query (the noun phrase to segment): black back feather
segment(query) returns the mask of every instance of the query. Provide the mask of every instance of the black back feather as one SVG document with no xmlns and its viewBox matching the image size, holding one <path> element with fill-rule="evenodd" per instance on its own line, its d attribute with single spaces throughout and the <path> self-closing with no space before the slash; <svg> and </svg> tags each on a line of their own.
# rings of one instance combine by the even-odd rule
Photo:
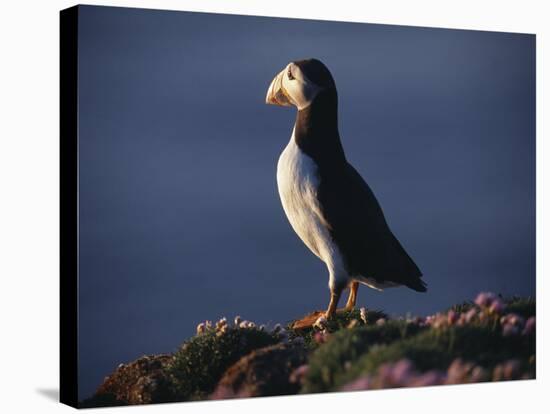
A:
<svg viewBox="0 0 550 414">
<path fill-rule="evenodd" d="M 297 112 L 295 128 L 295 140 L 300 149 L 314 160 L 319 168 L 320 185 L 318 191 L 318 197 L 324 218 L 328 225 L 331 236 L 343 255 L 347 269 L 350 274 L 374 278 L 378 282 L 392 282 L 404 285 L 421 292 L 426 291 L 426 285 L 421 279 L 422 273 L 389 228 L 381 208 L 373 192 L 357 171 L 347 162 L 340 139 L 337 123 L 337 94 L 335 84 L 327 68 L 318 60 L 296 61 L 309 79 L 324 88 L 316 97 L 310 106 Z"/>
</svg>

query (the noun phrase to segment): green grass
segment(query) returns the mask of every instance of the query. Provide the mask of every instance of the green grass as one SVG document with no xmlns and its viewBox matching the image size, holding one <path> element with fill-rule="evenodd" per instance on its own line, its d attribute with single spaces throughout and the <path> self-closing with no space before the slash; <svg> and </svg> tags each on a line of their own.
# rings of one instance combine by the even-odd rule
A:
<svg viewBox="0 0 550 414">
<path fill-rule="evenodd" d="M 393 362 L 403 359 L 408 359 L 414 362 L 415 367 L 420 371 L 436 370 L 445 371 L 452 361 L 458 358 L 468 361 L 487 369 L 492 369 L 498 364 L 510 359 L 517 359 L 522 361 L 524 370 L 528 368 L 529 359 L 534 352 L 534 338 L 530 336 L 523 336 L 519 335 L 503 337 L 499 330 L 486 326 L 467 326 L 463 327 L 452 327 L 440 329 L 428 329 L 414 336 L 388 344 L 373 347 L 359 358 L 348 371 L 333 384 L 333 389 L 337 389 L 348 382 L 362 375 L 372 374 L 384 363 Z"/>
<path fill-rule="evenodd" d="M 536 302 L 534 298 L 530 297 L 525 298 L 517 297 L 513 297 L 511 298 L 505 299 L 506 308 L 504 313 L 516 313 L 525 318 L 528 318 L 536 315 Z"/>
<path fill-rule="evenodd" d="M 421 372 L 432 370 L 445 372 L 451 362 L 457 359 L 471 362 L 490 371 L 497 365 L 513 359 L 520 362 L 522 371 L 529 377 L 534 377 L 535 335 L 514 335 L 504 336 L 499 315 L 484 312 L 484 319 L 475 318 L 470 322 L 462 326 L 444 323 L 438 327 L 420 325 L 400 320 L 391 320 L 380 326 L 374 325 L 361 326 L 350 329 L 342 329 L 332 334 L 328 342 L 318 347 L 310 354 L 309 367 L 302 389 L 302 393 L 336 391 L 346 384 L 364 375 L 373 375 L 382 364 L 396 362 L 403 359 L 412 361 L 416 369 Z M 535 315 L 535 302 L 531 298 L 513 298 L 503 299 L 506 306 L 502 314 L 515 313 L 526 318 Z M 456 312 L 466 312 L 473 308 L 479 310 L 473 302 L 464 302 L 449 308 Z"/>
<path fill-rule="evenodd" d="M 370 325 L 341 330 L 333 334 L 327 343 L 321 346 L 311 354 L 309 361 L 309 369 L 304 381 L 302 392 L 308 393 L 329 391 L 348 377 L 348 371 L 355 363 L 359 359 L 369 351 L 371 347 L 387 344 L 413 336 L 425 329 L 415 324 L 411 324 L 405 321 L 389 321 L 382 325 Z"/>
</svg>

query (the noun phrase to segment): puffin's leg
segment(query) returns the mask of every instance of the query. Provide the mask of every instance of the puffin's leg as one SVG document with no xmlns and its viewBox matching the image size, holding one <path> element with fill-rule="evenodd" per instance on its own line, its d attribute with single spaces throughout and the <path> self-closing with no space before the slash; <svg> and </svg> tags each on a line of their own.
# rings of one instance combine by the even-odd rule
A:
<svg viewBox="0 0 550 414">
<path fill-rule="evenodd" d="M 350 291 L 348 299 L 345 308 L 346 311 L 352 311 L 354 308 L 356 303 L 358 287 L 360 283 L 356 281 L 352 281 L 350 285 Z"/>
<path fill-rule="evenodd" d="M 327 311 L 325 312 L 325 316 L 328 320 L 329 319 L 333 317 L 336 311 L 337 305 L 341 295 L 343 288 L 341 287 L 335 287 L 331 289 L 331 295 L 329 305 Z"/>
</svg>

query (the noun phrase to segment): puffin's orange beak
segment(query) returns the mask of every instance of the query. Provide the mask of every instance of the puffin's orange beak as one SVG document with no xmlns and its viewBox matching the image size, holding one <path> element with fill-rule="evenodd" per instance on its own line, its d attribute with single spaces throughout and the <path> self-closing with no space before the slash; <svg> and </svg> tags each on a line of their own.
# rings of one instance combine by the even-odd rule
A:
<svg viewBox="0 0 550 414">
<path fill-rule="evenodd" d="M 281 106 L 291 106 L 292 104 L 288 96 L 287 92 L 284 88 L 283 84 L 283 80 L 286 72 L 286 70 L 282 70 L 279 74 L 275 76 L 270 85 L 266 97 L 266 104 L 271 104 Z"/>
</svg>

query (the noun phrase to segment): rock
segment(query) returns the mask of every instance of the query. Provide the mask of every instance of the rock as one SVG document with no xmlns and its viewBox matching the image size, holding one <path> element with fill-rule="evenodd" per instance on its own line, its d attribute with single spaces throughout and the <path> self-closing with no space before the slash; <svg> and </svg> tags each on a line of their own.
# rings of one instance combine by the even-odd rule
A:
<svg viewBox="0 0 550 414">
<path fill-rule="evenodd" d="M 171 360 L 173 355 L 160 354 L 156 355 L 144 356 L 128 364 L 120 364 L 116 370 L 104 380 L 94 395 L 81 403 L 80 407 L 94 407 L 120 405 L 127 405 L 157 403 L 174 401 L 171 393 L 169 379 L 164 369 Z"/>
<path fill-rule="evenodd" d="M 290 378 L 293 371 L 298 367 L 304 364 L 306 360 L 306 351 L 303 347 L 289 344 L 277 344 L 253 351 L 239 360 L 226 371 L 220 380 L 210 399 L 218 399 L 295 394 L 299 392 L 300 384 L 296 382 L 292 382 Z"/>
</svg>

